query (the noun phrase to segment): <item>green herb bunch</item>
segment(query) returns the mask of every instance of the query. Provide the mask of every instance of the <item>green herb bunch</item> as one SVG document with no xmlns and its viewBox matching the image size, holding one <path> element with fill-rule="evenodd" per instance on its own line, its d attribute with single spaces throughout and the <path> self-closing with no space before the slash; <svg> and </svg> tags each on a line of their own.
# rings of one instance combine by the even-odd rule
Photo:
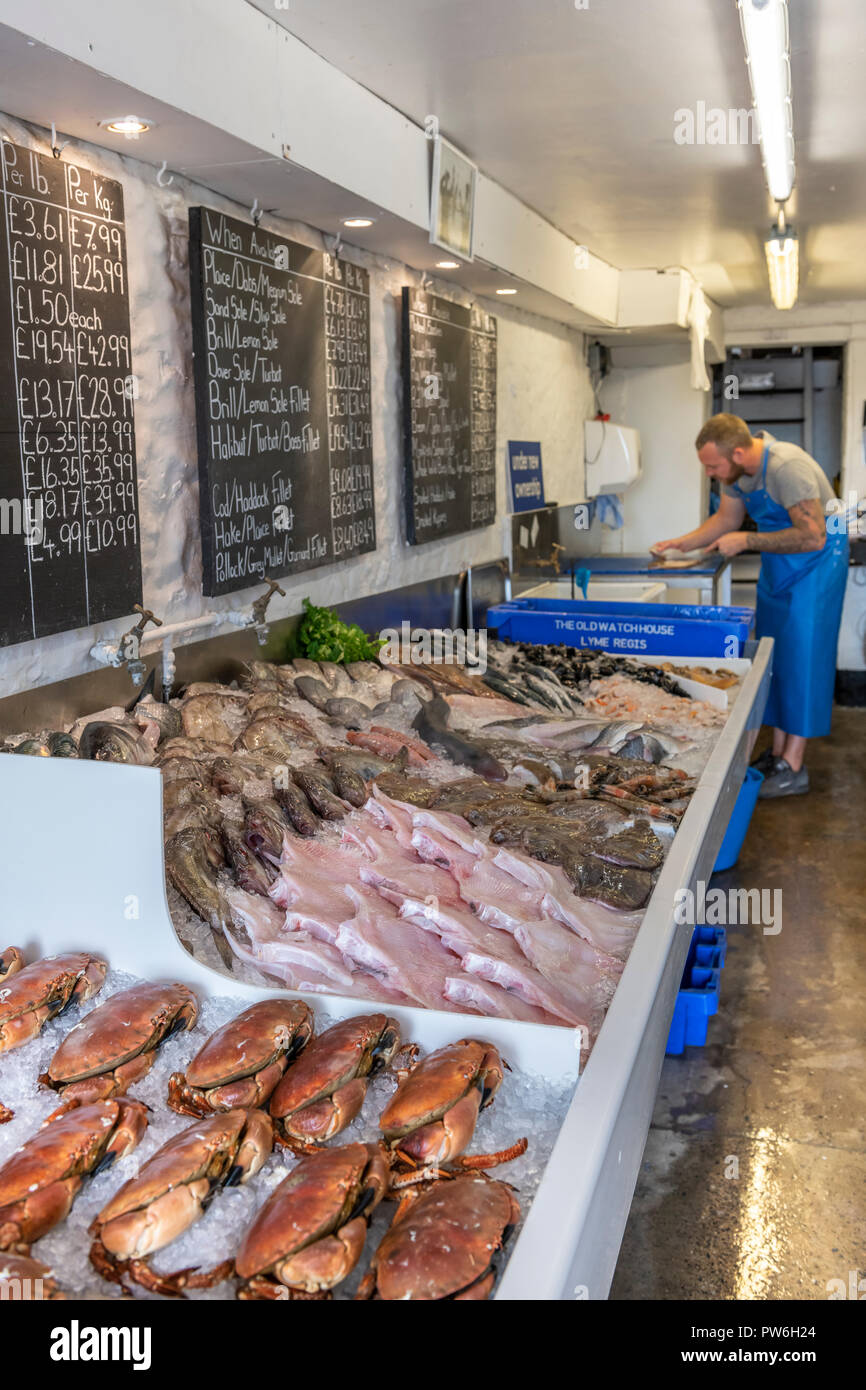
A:
<svg viewBox="0 0 866 1390">
<path fill-rule="evenodd" d="M 300 626 L 297 639 L 300 652 L 310 660 L 345 662 L 376 659 L 384 643 L 383 639 L 367 635 L 357 624 L 345 624 L 334 610 L 313 605 L 309 598 L 305 598 L 302 603 L 306 611 Z"/>
</svg>

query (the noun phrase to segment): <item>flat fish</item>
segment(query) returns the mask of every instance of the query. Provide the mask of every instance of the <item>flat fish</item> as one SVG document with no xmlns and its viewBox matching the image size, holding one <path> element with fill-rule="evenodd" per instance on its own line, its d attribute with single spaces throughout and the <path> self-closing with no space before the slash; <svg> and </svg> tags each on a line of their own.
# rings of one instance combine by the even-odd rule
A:
<svg viewBox="0 0 866 1390">
<path fill-rule="evenodd" d="M 285 715 L 279 719 L 268 716 L 260 716 L 253 719 L 236 743 L 241 749 L 268 754 L 282 761 L 289 761 L 297 748 L 315 747 L 319 741 L 304 720 Z"/>
<path fill-rule="evenodd" d="M 318 680 L 321 679 L 321 668 L 318 662 L 302 657 L 295 657 L 289 667 L 280 668 L 286 672 L 287 677 L 295 676 L 299 675 L 312 677 Z"/>
<path fill-rule="evenodd" d="M 331 692 L 326 684 L 320 678 L 309 675 L 300 675 L 294 679 L 294 687 L 298 695 L 307 701 L 320 711 L 325 711 L 327 704 L 332 698 Z"/>
<path fill-rule="evenodd" d="M 366 728 L 369 723 L 371 715 L 371 710 L 355 698 L 347 696 L 331 696 L 325 701 L 324 710 L 330 717 L 335 719 L 351 730 L 360 730 Z"/>
<path fill-rule="evenodd" d="M 229 697 L 222 695 L 198 695 L 184 700 L 181 710 L 183 732 L 187 738 L 203 738 L 209 742 L 230 743 L 239 735 L 238 714 L 243 719 L 243 705 L 239 706 Z M 230 711 L 232 705 L 234 717 Z"/>
</svg>

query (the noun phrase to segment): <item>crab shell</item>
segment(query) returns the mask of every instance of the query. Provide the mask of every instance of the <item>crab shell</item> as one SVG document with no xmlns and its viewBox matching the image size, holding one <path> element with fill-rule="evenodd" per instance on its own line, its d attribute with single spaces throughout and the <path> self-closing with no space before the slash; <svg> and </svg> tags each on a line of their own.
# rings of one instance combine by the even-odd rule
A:
<svg viewBox="0 0 866 1390">
<path fill-rule="evenodd" d="M 177 1031 L 193 1028 L 197 1017 L 197 1001 L 191 990 L 180 983 L 160 984 L 145 983 L 116 994 L 89 1014 L 67 1034 L 55 1053 L 42 1080 L 55 1089 L 64 1089 L 67 1096 L 83 1103 L 121 1093 L 131 1084 L 145 1076 L 153 1064 L 157 1047 Z"/>
<path fill-rule="evenodd" d="M 0 1169 L 0 1249 L 19 1249 L 37 1240 L 66 1216 L 85 1178 L 96 1174 L 136 1147 L 147 1128 L 147 1109 L 139 1102 L 121 1098 L 86 1105 L 49 1119 Z"/>
<path fill-rule="evenodd" d="M 490 1104 L 503 1079 L 503 1063 L 496 1048 L 490 1043 L 464 1039 L 433 1052 L 417 1064 L 400 1084 L 381 1114 L 380 1127 L 387 1142 L 412 1158 L 424 1163 L 443 1163 L 458 1157 L 471 1141 L 480 1109 Z"/>
<path fill-rule="evenodd" d="M 253 1004 L 212 1035 L 188 1065 L 185 1073 L 174 1073 L 169 1082 L 168 1105 L 182 1113 L 202 1114 L 264 1105 L 282 1076 L 289 1061 L 306 1046 L 313 1033 L 313 1016 L 309 1007 L 301 1001 L 284 998 L 266 1000 Z"/>
<path fill-rule="evenodd" d="M 87 952 L 76 952 L 45 958 L 22 968 L 18 962 L 19 953 L 14 947 L 3 953 L 4 962 L 11 957 L 12 969 L 7 968 L 0 990 L 0 1052 L 11 1050 L 27 1042 L 38 1034 L 45 1023 L 57 1016 L 73 1004 L 80 1004 L 94 995 L 103 985 L 107 969 L 106 961 Z"/>
<path fill-rule="evenodd" d="M 311 1294 L 326 1292 L 346 1278 L 362 1254 L 369 1215 L 388 1190 L 388 1161 L 381 1145 L 356 1143 L 317 1151 L 301 1159 L 265 1202 L 244 1238 L 235 1261 L 238 1275 L 252 1284 L 251 1292 L 261 1291 L 261 1284 L 274 1281 L 291 1289 Z"/>
<path fill-rule="evenodd" d="M 144 1163 L 137 1175 L 125 1183 L 102 1209 L 89 1228 L 111 1255 L 120 1260 L 142 1259 L 169 1244 L 203 1216 L 207 1203 L 217 1188 L 245 1182 L 258 1172 L 272 1151 L 272 1123 L 262 1111 L 237 1109 L 200 1119 L 171 1138 Z"/>
<path fill-rule="evenodd" d="M 22 1255 L 8 1253 L 0 1254 L 0 1290 L 9 1290 L 9 1293 L 0 1293 L 0 1298 L 12 1298 L 23 1301 L 46 1301 L 61 1300 L 65 1298 L 53 1277 L 52 1269 L 38 1260 Z"/>
<path fill-rule="evenodd" d="M 271 1098 L 270 1112 L 286 1136 L 300 1142 L 324 1142 L 342 1131 L 360 1111 L 366 1094 L 367 1076 L 389 1064 L 400 1046 L 400 1026 L 396 1020 L 383 1014 L 373 1014 L 349 1019 L 336 1024 L 315 1039 L 284 1075 Z"/>
<path fill-rule="evenodd" d="M 504 1183 L 474 1175 L 467 1175 L 435 1183 L 418 1195 L 413 1192 L 404 1209 L 400 1208 L 371 1261 L 371 1280 L 375 1278 L 376 1297 L 389 1301 L 485 1300 L 490 1294 L 495 1280 L 494 1255 L 506 1241 L 521 1212 L 513 1193 Z"/>
</svg>

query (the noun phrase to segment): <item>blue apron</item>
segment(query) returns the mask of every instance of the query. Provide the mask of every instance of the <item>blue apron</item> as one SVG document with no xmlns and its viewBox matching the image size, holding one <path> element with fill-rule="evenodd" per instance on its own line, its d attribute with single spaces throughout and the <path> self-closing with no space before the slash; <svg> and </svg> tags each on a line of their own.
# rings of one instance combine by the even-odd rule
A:
<svg viewBox="0 0 866 1390">
<path fill-rule="evenodd" d="M 772 681 L 764 722 L 794 736 L 819 737 L 830 733 L 836 666 L 837 643 L 849 563 L 847 534 L 827 535 L 822 550 L 799 554 L 762 554 L 757 594 L 756 630 L 758 637 L 771 637 L 775 640 Z M 770 444 L 764 446 L 761 485 L 748 493 L 734 483 L 733 487 L 760 531 L 769 532 L 790 528 L 792 524 L 788 510 L 772 498 L 765 487 Z"/>
</svg>

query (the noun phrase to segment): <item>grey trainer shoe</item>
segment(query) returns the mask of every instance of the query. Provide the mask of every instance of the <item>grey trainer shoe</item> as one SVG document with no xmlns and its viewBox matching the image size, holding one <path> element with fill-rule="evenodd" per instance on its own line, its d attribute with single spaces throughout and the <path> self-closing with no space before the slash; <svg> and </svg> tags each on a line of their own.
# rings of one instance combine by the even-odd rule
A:
<svg viewBox="0 0 866 1390">
<path fill-rule="evenodd" d="M 809 779 L 807 770 L 804 766 L 796 773 L 784 758 L 776 758 L 772 769 L 766 773 L 759 792 L 759 798 L 767 799 L 804 794 L 809 791 Z"/>
<path fill-rule="evenodd" d="M 749 764 L 764 776 L 768 775 L 774 771 L 777 758 L 769 747 Z"/>
</svg>

